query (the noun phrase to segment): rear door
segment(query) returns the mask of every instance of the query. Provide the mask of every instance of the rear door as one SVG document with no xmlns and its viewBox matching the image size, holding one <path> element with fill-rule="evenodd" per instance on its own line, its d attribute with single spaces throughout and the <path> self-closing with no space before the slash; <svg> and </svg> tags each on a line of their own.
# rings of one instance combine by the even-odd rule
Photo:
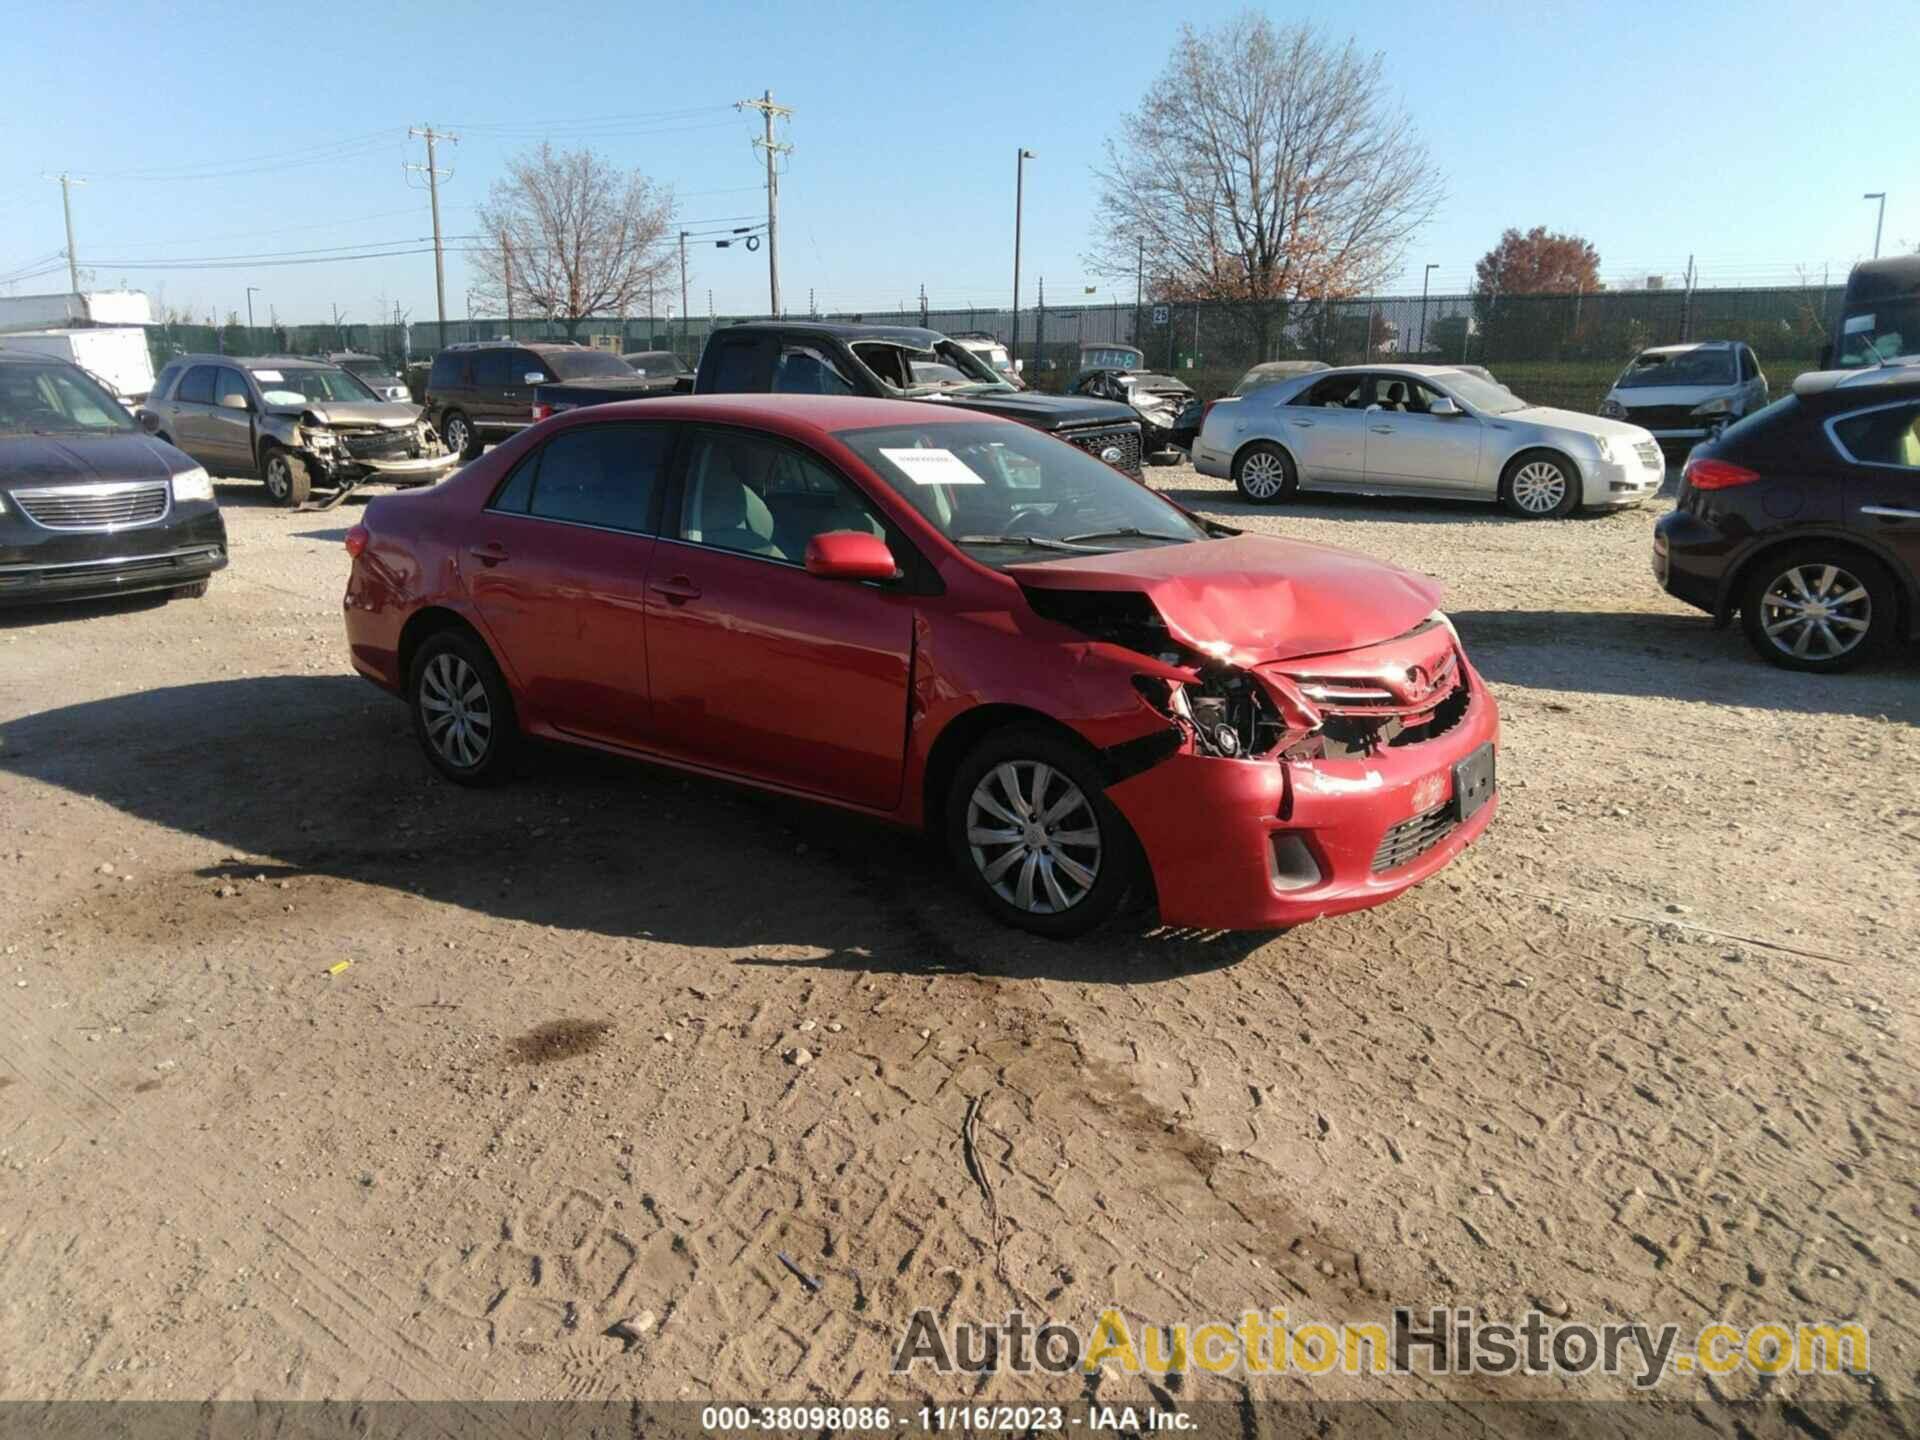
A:
<svg viewBox="0 0 1920 1440">
<path fill-rule="evenodd" d="M 229 474 L 220 455 L 221 433 L 213 418 L 216 371 L 222 367 L 203 364 L 191 366 L 175 387 L 172 395 L 160 409 L 161 428 L 177 446 L 217 475 Z"/>
<path fill-rule="evenodd" d="M 1372 393 L 1372 377 L 1362 374 L 1341 374 L 1324 379 L 1302 390 L 1287 403 L 1276 407 L 1281 439 L 1295 458 L 1302 480 L 1337 487 L 1357 485 L 1364 479 L 1368 416 L 1365 411 Z"/>
<path fill-rule="evenodd" d="M 1920 401 L 1910 400 L 1854 412 L 1829 421 L 1829 433 L 1843 454 L 1855 463 L 1846 482 L 1849 526 L 1877 540 L 1901 561 L 1906 573 L 1898 578 L 1910 595 L 1920 578 Z"/>
<path fill-rule="evenodd" d="M 651 736 L 644 595 L 655 550 L 658 519 L 679 427 L 671 423 L 616 423 L 570 426 L 528 455 L 512 472 L 471 527 L 460 565 L 482 618 L 501 649 L 531 713 L 522 718 L 572 735 L 626 747 L 645 747 Z"/>
<path fill-rule="evenodd" d="M 1405 389 L 1404 410 L 1386 402 L 1384 397 L 1393 392 L 1376 380 L 1375 399 L 1381 406 L 1369 412 L 1365 443 L 1365 464 L 1368 483 L 1399 488 L 1419 488 L 1442 494 L 1463 494 L 1479 490 L 1479 460 L 1484 424 L 1476 417 L 1465 412 L 1446 417 L 1430 414 L 1433 403 L 1441 398 L 1441 391 L 1411 376 L 1389 376 L 1380 378 Z"/>
<path fill-rule="evenodd" d="M 884 532 L 884 524 L 856 487 L 813 453 L 763 435 L 716 429 L 693 431 L 647 592 L 648 652 L 656 729 L 665 752 L 715 769 L 879 809 L 891 809 L 899 800 L 905 741 L 915 598 L 897 585 L 821 580 L 803 567 L 806 542 L 815 533 L 854 528 Z"/>
<path fill-rule="evenodd" d="M 475 351 L 472 357 L 471 417 L 479 424 L 496 433 L 511 424 L 516 427 L 530 419 L 530 407 L 510 421 L 508 415 L 508 391 L 519 352 L 502 348 Z"/>
</svg>

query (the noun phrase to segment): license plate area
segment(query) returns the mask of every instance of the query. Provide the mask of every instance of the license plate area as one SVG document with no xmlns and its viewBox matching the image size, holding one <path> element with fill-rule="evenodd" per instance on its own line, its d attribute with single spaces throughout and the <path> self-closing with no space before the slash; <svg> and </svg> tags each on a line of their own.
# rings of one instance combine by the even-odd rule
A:
<svg viewBox="0 0 1920 1440">
<path fill-rule="evenodd" d="M 1453 785 L 1452 814 L 1457 821 L 1464 821 L 1473 816 L 1494 795 L 1496 776 L 1496 752 L 1492 742 L 1487 742 L 1453 767 Z"/>
</svg>

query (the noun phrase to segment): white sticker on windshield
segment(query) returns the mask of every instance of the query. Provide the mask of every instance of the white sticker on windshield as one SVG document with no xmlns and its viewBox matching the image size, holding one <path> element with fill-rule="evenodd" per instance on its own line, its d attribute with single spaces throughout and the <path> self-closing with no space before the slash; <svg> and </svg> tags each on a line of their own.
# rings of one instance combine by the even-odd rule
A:
<svg viewBox="0 0 1920 1440">
<path fill-rule="evenodd" d="M 950 450 L 929 448 L 883 448 L 878 452 L 918 485 L 984 485 L 986 481 Z"/>
<path fill-rule="evenodd" d="M 277 382 L 283 382 L 284 378 L 282 373 L 277 370 L 256 370 L 252 372 L 257 380 L 262 383 Z"/>
</svg>

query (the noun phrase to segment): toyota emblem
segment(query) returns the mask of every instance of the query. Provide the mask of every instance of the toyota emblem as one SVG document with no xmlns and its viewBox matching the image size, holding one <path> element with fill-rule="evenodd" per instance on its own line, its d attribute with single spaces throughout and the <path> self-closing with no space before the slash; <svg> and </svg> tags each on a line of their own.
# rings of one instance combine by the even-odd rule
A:
<svg viewBox="0 0 1920 1440">
<path fill-rule="evenodd" d="M 1100 452 L 1100 459 L 1111 465 L 1117 465 L 1124 459 L 1124 451 L 1119 446 L 1108 446 Z"/>
</svg>

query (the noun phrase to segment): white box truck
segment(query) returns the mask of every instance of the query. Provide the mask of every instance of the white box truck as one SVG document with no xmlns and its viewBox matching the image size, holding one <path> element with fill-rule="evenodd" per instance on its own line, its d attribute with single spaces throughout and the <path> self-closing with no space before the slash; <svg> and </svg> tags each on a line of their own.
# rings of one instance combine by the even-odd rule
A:
<svg viewBox="0 0 1920 1440">
<path fill-rule="evenodd" d="M 100 328 L 44 330 L 0 333 L 0 349 L 30 351 L 68 360 L 92 374 L 129 408 L 146 401 L 155 379 L 145 330 L 130 326 Z"/>
</svg>

